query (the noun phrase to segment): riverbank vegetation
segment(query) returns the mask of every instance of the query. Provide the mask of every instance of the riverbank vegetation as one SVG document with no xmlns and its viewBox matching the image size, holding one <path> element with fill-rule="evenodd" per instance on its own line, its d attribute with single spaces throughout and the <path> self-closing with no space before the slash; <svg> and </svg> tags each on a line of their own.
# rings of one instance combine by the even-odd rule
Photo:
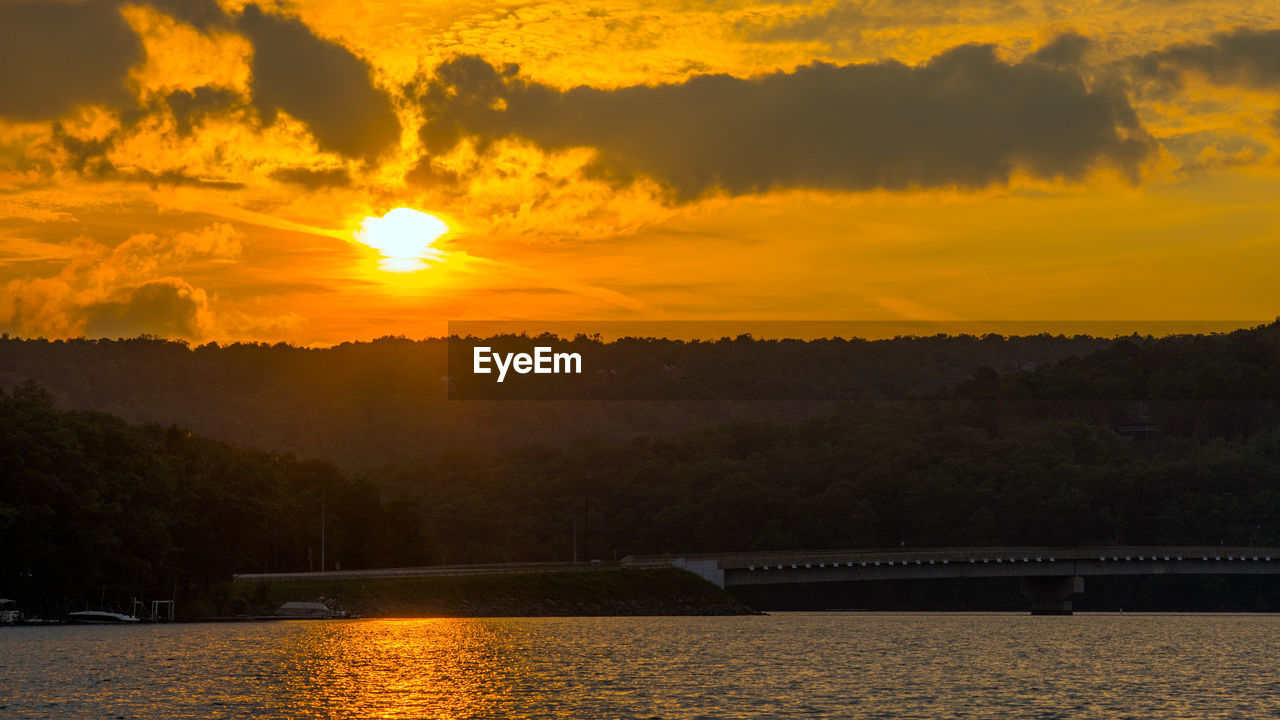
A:
<svg viewBox="0 0 1280 720">
<path fill-rule="evenodd" d="M 631 615 L 729 615 L 750 613 L 749 609 L 730 594 L 691 573 L 673 569 L 633 570 L 608 568 L 593 570 L 517 573 L 493 575 L 449 575 L 432 577 L 261 581 L 236 581 L 229 586 L 228 605 L 236 614 L 270 614 L 285 601 L 326 599 L 351 613 L 366 617 L 482 617 Z"/>
</svg>

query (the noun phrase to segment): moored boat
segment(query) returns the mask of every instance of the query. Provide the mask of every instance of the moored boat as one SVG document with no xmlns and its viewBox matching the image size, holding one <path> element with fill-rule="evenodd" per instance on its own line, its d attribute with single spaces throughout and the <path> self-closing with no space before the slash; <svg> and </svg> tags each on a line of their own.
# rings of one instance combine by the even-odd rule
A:
<svg viewBox="0 0 1280 720">
<path fill-rule="evenodd" d="M 122 624 L 139 622 L 139 618 L 121 613 L 96 610 L 85 610 L 67 613 L 66 618 L 68 623 L 81 624 Z"/>
<path fill-rule="evenodd" d="M 285 602 L 275 612 L 276 617 L 291 619 L 327 619 L 347 617 L 347 612 L 335 610 L 327 604 L 322 602 Z"/>
</svg>

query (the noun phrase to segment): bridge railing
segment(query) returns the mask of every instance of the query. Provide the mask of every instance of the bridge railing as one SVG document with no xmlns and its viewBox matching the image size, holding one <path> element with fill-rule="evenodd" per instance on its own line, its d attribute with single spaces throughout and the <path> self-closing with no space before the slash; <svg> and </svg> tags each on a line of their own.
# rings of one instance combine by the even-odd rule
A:
<svg viewBox="0 0 1280 720">
<path fill-rule="evenodd" d="M 1028 546 L 1020 547 L 872 548 L 807 551 L 787 551 L 634 555 L 623 558 L 619 564 L 625 568 L 669 567 L 677 560 L 715 560 L 721 569 L 847 563 L 878 562 L 907 564 L 948 562 L 1010 562 L 1050 562 L 1099 559 L 1129 561 L 1140 560 L 1273 558 L 1280 557 L 1280 548 L 1271 547 L 1215 546 Z"/>
</svg>

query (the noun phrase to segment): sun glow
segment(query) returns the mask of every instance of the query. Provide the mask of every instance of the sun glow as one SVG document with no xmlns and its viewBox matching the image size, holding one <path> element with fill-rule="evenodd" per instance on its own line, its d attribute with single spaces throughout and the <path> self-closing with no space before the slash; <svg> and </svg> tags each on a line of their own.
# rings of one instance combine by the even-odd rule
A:
<svg viewBox="0 0 1280 720">
<path fill-rule="evenodd" d="M 366 216 L 361 222 L 360 227 L 353 234 L 355 240 L 378 250 L 383 257 L 379 264 L 380 269 L 391 272 L 413 272 L 427 268 L 427 260 L 438 260 L 444 257 L 444 252 L 432 246 L 434 242 L 450 229 L 439 217 L 409 208 L 400 207 L 390 211 L 381 217 Z"/>
</svg>

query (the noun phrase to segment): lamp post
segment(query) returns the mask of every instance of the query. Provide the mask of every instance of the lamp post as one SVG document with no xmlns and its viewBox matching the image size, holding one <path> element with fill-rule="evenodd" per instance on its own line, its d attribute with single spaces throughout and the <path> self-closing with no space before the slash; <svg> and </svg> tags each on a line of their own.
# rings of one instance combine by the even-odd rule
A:
<svg viewBox="0 0 1280 720">
<path fill-rule="evenodd" d="M 321 570 L 323 573 L 326 569 L 326 515 L 327 493 L 327 483 L 322 493 L 321 534 Z"/>
</svg>

